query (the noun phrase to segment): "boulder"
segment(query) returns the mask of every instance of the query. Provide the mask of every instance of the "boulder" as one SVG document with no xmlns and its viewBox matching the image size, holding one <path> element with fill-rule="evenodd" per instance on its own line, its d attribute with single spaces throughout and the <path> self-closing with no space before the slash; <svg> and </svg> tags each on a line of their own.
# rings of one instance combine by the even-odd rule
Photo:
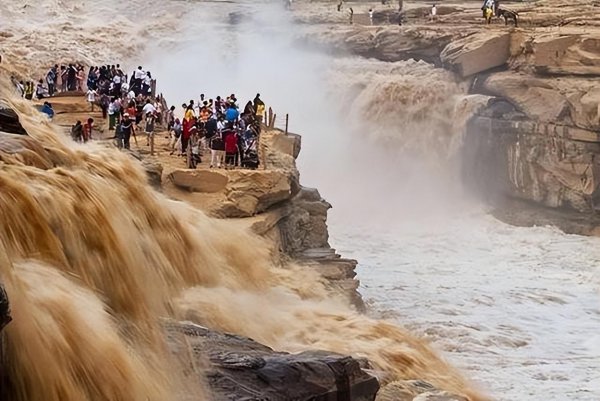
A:
<svg viewBox="0 0 600 401">
<path fill-rule="evenodd" d="M 171 350 L 183 360 L 187 358 L 196 358 L 190 362 L 194 366 L 203 365 L 203 371 L 198 373 L 204 375 L 215 400 L 268 400 L 326 401 L 330 400 L 349 401 L 373 401 L 379 388 L 378 380 L 361 369 L 359 361 L 351 357 L 323 351 L 311 351 L 294 354 L 277 352 L 248 338 L 235 335 L 220 333 L 189 322 L 172 322 L 167 325 Z M 208 363 L 200 359 L 204 355 L 208 355 Z M 194 351 L 193 355 L 189 355 L 190 348 Z"/>
<path fill-rule="evenodd" d="M 492 33 L 487 31 L 470 35 L 466 37 L 452 41 L 445 47 L 440 56 L 442 62 L 445 67 L 454 71 L 463 77 L 466 77 L 501 66 L 506 64 L 510 56 L 510 50 L 511 40 L 510 33 L 506 32 L 496 32 Z"/>
<path fill-rule="evenodd" d="M 292 197 L 291 176 L 282 171 L 270 170 L 201 170 L 179 169 L 170 173 L 168 179 L 177 187 L 191 192 L 205 194 L 214 194 L 206 199 L 208 205 L 206 209 L 218 217 L 249 217 L 262 212 L 279 203 Z"/>
<path fill-rule="evenodd" d="M 170 173 L 168 179 L 172 181 L 177 187 L 193 192 L 210 193 L 220 192 L 224 190 L 229 180 L 227 173 L 215 170 L 201 170 L 179 169 Z"/>
</svg>

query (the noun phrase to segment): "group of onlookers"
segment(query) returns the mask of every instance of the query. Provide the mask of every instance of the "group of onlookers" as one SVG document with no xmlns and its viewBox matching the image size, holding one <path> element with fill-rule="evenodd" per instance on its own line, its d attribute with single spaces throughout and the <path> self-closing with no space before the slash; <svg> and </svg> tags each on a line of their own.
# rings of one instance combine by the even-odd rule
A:
<svg viewBox="0 0 600 401">
<path fill-rule="evenodd" d="M 183 119 L 176 118 L 175 113 L 176 109 L 173 105 L 168 112 L 168 126 L 171 137 L 170 148 L 173 155 L 177 150 L 179 155 L 187 155 L 188 167 L 193 168 L 200 162 L 203 151 L 210 151 L 210 168 L 231 167 L 236 166 L 254 168 L 258 167 L 257 143 L 261 128 L 261 123 L 265 114 L 265 105 L 258 93 L 253 101 L 248 101 L 242 110 L 234 93 L 225 98 L 218 96 L 213 99 L 208 99 L 202 94 L 198 102 L 191 100 L 187 103 L 182 104 Z"/>
<path fill-rule="evenodd" d="M 225 97 L 217 96 L 208 100 L 203 93 L 198 101 L 191 100 L 182 105 L 183 118 L 177 118 L 175 105 L 163 113 L 164 99 L 154 95 L 154 81 L 150 73 L 140 66 L 129 76 L 123 72 L 119 64 L 90 67 L 85 77 L 84 67 L 78 64 L 61 65 L 55 65 L 49 69 L 44 80 L 40 79 L 32 93 L 32 82 L 15 84 L 24 98 L 33 99 L 33 92 L 38 99 L 54 96 L 57 92 L 82 91 L 86 88 L 85 95 L 92 112 L 96 106 L 102 110 L 103 117 L 108 119 L 108 131 L 115 131 L 114 138 L 119 148 L 129 149 L 131 138 L 137 143 L 136 132 L 144 131 L 149 146 L 154 134 L 156 124 L 166 124 L 170 139 L 169 147 L 173 155 L 176 151 L 181 156 L 187 156 L 188 167 L 194 168 L 205 152 L 210 151 L 210 167 L 243 167 L 254 168 L 258 167 L 257 143 L 265 113 L 265 105 L 258 94 L 241 109 L 235 94 Z M 77 121 L 71 128 L 72 139 L 78 142 L 86 142 L 93 138 L 94 118 L 88 118 L 86 122 Z M 51 118 L 54 114 L 51 104 L 46 101 L 40 110 Z"/>
<path fill-rule="evenodd" d="M 21 80 L 22 81 L 15 81 L 15 85 L 20 96 L 32 101 L 34 97 L 39 100 L 48 97 L 53 97 L 57 92 L 78 91 L 83 91 L 85 75 L 83 65 L 72 63 L 67 65 L 55 65 L 48 70 L 44 78 L 40 78 L 37 82 Z"/>
</svg>

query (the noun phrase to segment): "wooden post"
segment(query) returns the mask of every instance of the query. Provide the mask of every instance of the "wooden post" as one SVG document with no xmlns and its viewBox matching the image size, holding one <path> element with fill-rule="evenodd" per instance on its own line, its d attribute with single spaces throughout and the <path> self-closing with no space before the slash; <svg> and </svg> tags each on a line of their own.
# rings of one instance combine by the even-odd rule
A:
<svg viewBox="0 0 600 401">
<path fill-rule="evenodd" d="M 273 111 L 271 107 L 269 107 L 268 112 L 268 118 L 267 125 L 270 129 L 272 123 L 273 113 Z"/>
<path fill-rule="evenodd" d="M 150 152 L 151 156 L 154 156 L 154 133 L 152 133 L 152 135 L 150 137 Z"/>
<path fill-rule="evenodd" d="M 286 136 L 288 134 L 289 120 L 289 115 L 287 112 L 286 114 L 285 131 Z"/>
<path fill-rule="evenodd" d="M 154 99 L 156 92 L 156 79 L 152 79 L 151 82 L 151 97 L 153 97 Z"/>
<path fill-rule="evenodd" d="M 274 128 L 275 127 L 276 117 L 277 116 L 274 112 L 270 128 Z"/>
</svg>

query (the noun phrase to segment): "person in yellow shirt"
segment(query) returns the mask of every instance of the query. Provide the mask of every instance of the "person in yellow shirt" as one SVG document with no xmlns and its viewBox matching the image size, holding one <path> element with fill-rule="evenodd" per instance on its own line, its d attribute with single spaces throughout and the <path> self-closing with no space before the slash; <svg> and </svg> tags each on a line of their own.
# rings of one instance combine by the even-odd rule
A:
<svg viewBox="0 0 600 401">
<path fill-rule="evenodd" d="M 255 114 L 256 118 L 259 123 L 262 123 L 264 118 L 265 112 L 265 106 L 264 102 L 260 99 L 260 93 L 259 95 L 258 93 L 254 99 L 254 106 Z"/>
<path fill-rule="evenodd" d="M 187 106 L 184 116 L 184 119 L 188 121 L 195 119 L 195 115 L 193 107 L 193 104 L 191 104 Z"/>
</svg>

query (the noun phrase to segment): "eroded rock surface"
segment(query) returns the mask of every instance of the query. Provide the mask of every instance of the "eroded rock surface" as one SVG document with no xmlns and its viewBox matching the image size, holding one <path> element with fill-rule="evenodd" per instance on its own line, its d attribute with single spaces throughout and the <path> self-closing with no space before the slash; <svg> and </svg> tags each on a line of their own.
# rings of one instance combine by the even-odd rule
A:
<svg viewBox="0 0 600 401">
<path fill-rule="evenodd" d="M 379 387 L 378 381 L 361 369 L 360 364 L 356 359 L 325 351 L 311 351 L 295 354 L 277 352 L 248 338 L 234 335 L 220 333 L 189 322 L 172 323 L 167 324 L 172 351 L 183 359 L 189 358 L 189 349 L 193 352 L 190 362 L 190 371 L 196 366 L 204 366 L 203 372 L 212 391 L 215 400 L 255 400 L 274 401 L 287 400 L 326 401 L 330 400 L 349 401 L 373 401 Z"/>
</svg>

